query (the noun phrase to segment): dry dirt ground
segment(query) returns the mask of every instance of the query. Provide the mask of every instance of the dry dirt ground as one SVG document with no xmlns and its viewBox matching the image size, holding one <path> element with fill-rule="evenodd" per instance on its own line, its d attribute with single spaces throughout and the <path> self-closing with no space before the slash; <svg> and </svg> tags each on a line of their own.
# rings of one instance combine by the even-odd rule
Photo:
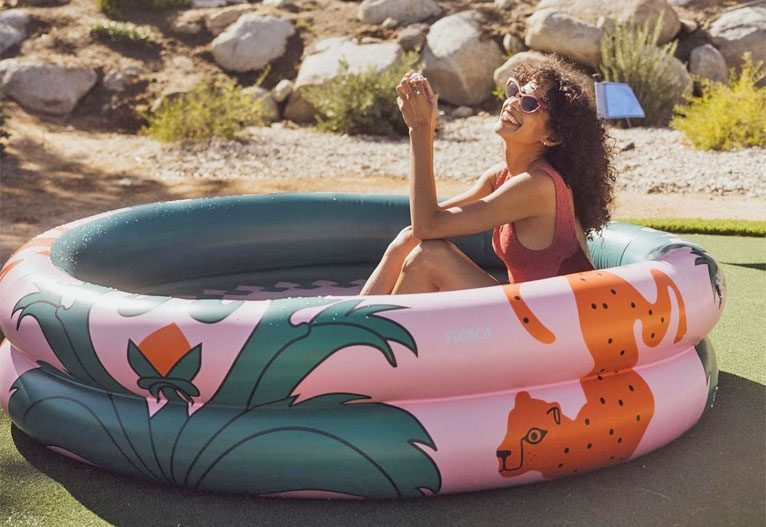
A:
<svg viewBox="0 0 766 527">
<path fill-rule="evenodd" d="M 132 137 L 115 133 L 91 132 L 53 123 L 49 119 L 30 115 L 12 103 L 7 103 L 10 137 L 0 164 L 0 262 L 4 262 L 14 250 L 28 239 L 52 227 L 80 218 L 116 208 L 158 201 L 250 193 L 337 191 L 350 192 L 407 193 L 407 181 L 401 177 L 332 178 L 261 180 L 193 179 L 168 182 L 155 179 L 145 165 L 137 162 L 131 152 Z M 766 200 L 741 196 L 710 196 L 702 194 L 643 194 L 619 192 L 614 217 L 684 217 L 733 218 L 766 220 Z M 457 180 L 436 180 L 440 196 L 452 196 L 466 189 L 466 184 Z"/>
</svg>

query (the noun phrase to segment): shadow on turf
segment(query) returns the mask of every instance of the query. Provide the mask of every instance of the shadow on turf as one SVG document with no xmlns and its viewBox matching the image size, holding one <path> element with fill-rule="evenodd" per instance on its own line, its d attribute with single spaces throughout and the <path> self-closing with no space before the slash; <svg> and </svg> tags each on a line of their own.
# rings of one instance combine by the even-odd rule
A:
<svg viewBox="0 0 766 527">
<path fill-rule="evenodd" d="M 754 269 L 763 271 L 766 270 L 766 263 L 732 263 L 722 262 L 723 264 L 736 266 L 741 267 Z"/>
<path fill-rule="evenodd" d="M 614 525 L 763 525 L 766 513 L 763 497 L 766 492 L 766 458 L 763 446 L 766 442 L 766 387 L 733 374 L 721 373 L 716 403 L 688 433 L 660 450 L 613 468 L 551 482 L 520 487 L 411 500 L 361 501 L 290 500 L 192 492 L 117 476 L 84 465 L 47 451 L 13 426 L 12 436 L 18 450 L 30 464 L 65 487 L 74 498 L 98 517 L 118 526 L 298 525 L 498 525 L 530 520 L 537 524 Z"/>
</svg>

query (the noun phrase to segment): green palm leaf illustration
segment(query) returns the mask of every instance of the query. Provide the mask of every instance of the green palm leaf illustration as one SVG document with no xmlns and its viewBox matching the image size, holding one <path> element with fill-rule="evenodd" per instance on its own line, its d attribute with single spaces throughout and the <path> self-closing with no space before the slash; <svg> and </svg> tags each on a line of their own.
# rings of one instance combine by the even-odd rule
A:
<svg viewBox="0 0 766 527">
<path fill-rule="evenodd" d="M 68 450 L 99 466 L 126 474 L 154 480 L 166 480 L 152 451 L 151 436 L 148 432 L 149 420 L 145 401 L 138 398 L 107 394 L 100 390 L 83 388 L 66 377 L 49 368 L 38 368 L 27 372 L 18 378 L 12 386 L 14 392 L 9 401 L 9 414 L 20 428 L 45 445 L 54 445 Z M 28 424 L 35 424 L 31 429 L 26 428 Z"/>
<path fill-rule="evenodd" d="M 62 447 L 104 468 L 144 478 L 206 489 L 267 493 L 304 489 L 321 489 L 364 496 L 387 497 L 419 495 L 424 488 L 437 493 L 441 484 L 438 468 L 421 447 L 437 448 L 426 431 L 413 415 L 393 406 L 365 401 L 364 395 L 326 394 L 294 405 L 293 391 L 302 379 L 336 351 L 348 346 L 365 345 L 380 351 L 391 366 L 397 366 L 391 342 L 397 342 L 416 354 L 415 340 L 402 326 L 376 314 L 401 307 L 389 305 L 358 306 L 360 302 L 315 298 L 272 300 L 213 398 L 189 417 L 187 401 L 199 393 L 192 383 L 201 366 L 201 347 L 192 348 L 163 378 L 134 343 L 128 342 L 128 360 L 150 392 L 168 398 L 163 407 L 150 417 L 147 403 L 118 384 L 99 363 L 88 332 L 88 316 L 94 300 L 107 289 L 85 286 L 71 307 L 62 307 L 61 297 L 44 288 L 23 298 L 16 306 L 21 318 L 36 318 L 55 354 L 67 368 L 65 374 L 43 364 L 17 378 L 9 403 L 11 416 L 25 430 L 25 423 L 37 423 L 30 430 L 41 443 Z M 324 308 L 308 322 L 293 323 L 292 316 L 302 308 Z M 226 304 L 210 320 L 230 312 Z M 85 389 L 80 383 L 98 387 Z"/>
<path fill-rule="evenodd" d="M 721 307 L 723 300 L 723 293 L 725 286 L 722 273 L 719 274 L 719 268 L 715 260 L 701 247 L 690 242 L 676 243 L 665 245 L 661 247 L 650 255 L 651 259 L 659 258 L 674 249 L 685 248 L 689 248 L 691 253 L 696 256 L 695 261 L 695 265 L 706 265 L 708 269 L 708 274 L 711 286 L 714 301 L 717 301 L 719 308 Z"/>
<path fill-rule="evenodd" d="M 415 418 L 401 408 L 379 403 L 360 402 L 366 397 L 353 394 L 331 394 L 316 397 L 295 405 L 289 399 L 242 413 L 217 436 L 192 467 L 187 483 L 192 488 L 209 489 L 243 488 L 252 493 L 269 493 L 296 490 L 319 489 L 377 498 L 422 496 L 424 488 L 435 494 L 441 487 L 440 475 L 433 461 L 416 443 L 435 449 L 433 441 Z M 249 459 L 247 469 L 243 469 L 242 459 Z"/>
<path fill-rule="evenodd" d="M 122 299 L 118 308 L 118 313 L 122 316 L 128 318 L 143 315 L 151 311 L 170 300 L 170 297 L 137 295 L 127 295 Z"/>
<path fill-rule="evenodd" d="M 89 284 L 81 284 L 74 293 L 75 300 L 71 307 L 63 307 L 60 293 L 38 284 L 38 292 L 28 294 L 15 305 L 13 314 L 20 311 L 17 323 L 19 327 L 23 319 L 30 317 L 36 319 L 48 343 L 56 356 L 73 377 L 87 384 L 94 385 L 115 393 L 129 394 L 130 392 L 117 382 L 105 369 L 97 356 L 91 340 L 88 325 L 88 319 L 91 307 L 98 297 L 111 289 Z"/>
</svg>

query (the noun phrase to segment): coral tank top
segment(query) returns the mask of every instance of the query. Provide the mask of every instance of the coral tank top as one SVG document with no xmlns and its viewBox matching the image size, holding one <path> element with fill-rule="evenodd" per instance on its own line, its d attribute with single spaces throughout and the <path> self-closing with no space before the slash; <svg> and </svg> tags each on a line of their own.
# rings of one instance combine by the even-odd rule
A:
<svg viewBox="0 0 766 527">
<path fill-rule="evenodd" d="M 566 185 L 558 172 L 543 163 L 535 167 L 544 170 L 554 182 L 556 198 L 556 221 L 553 242 L 549 247 L 539 250 L 530 249 L 521 244 L 515 234 L 512 223 L 499 226 L 494 229 L 492 243 L 494 251 L 507 267 L 510 283 L 517 283 L 573 273 L 593 270 L 594 267 L 584 252 L 577 238 L 575 227 L 574 207 Z M 510 174 L 506 167 L 498 178 L 495 189 L 504 183 Z"/>
</svg>

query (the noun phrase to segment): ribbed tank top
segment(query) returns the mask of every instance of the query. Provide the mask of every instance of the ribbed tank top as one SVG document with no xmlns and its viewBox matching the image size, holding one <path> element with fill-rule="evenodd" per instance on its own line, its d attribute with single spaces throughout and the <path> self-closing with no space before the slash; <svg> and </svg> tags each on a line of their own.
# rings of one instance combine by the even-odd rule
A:
<svg viewBox="0 0 766 527">
<path fill-rule="evenodd" d="M 534 167 L 545 171 L 554 182 L 556 198 L 556 222 L 553 241 L 549 247 L 539 250 L 530 249 L 521 244 L 514 231 L 512 223 L 499 226 L 494 229 L 492 242 L 494 251 L 506 265 L 510 283 L 517 283 L 573 273 L 593 270 L 594 267 L 584 252 L 577 238 L 575 227 L 574 207 L 567 187 L 559 173 L 542 162 Z M 498 178 L 495 189 L 504 183 L 510 174 L 506 166 Z"/>
</svg>

